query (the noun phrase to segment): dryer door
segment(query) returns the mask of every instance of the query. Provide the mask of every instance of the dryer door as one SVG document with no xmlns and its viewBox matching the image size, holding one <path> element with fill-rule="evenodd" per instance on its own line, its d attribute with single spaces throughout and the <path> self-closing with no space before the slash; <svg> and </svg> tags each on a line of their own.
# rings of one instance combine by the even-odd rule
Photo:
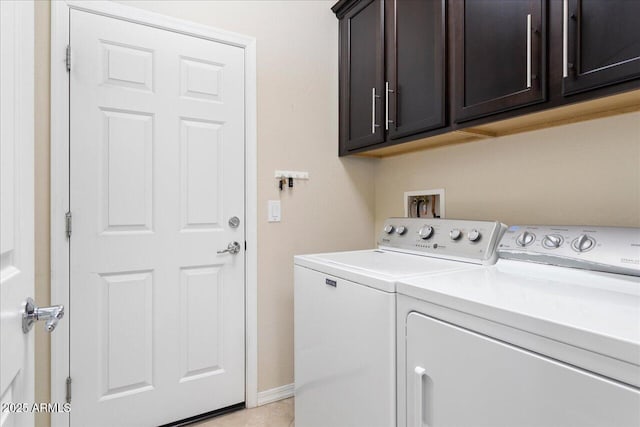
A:
<svg viewBox="0 0 640 427">
<path fill-rule="evenodd" d="M 640 391 L 490 338 L 417 313 L 412 313 L 407 317 L 406 354 L 406 417 L 408 426 L 475 426 L 505 427 L 530 426 L 640 426 Z"/>
</svg>

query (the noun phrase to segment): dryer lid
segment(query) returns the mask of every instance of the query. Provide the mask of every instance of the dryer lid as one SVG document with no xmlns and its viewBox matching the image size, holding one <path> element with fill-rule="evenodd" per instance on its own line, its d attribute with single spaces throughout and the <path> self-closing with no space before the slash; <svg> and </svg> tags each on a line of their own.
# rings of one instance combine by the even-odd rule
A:
<svg viewBox="0 0 640 427">
<path fill-rule="evenodd" d="M 296 256 L 294 260 L 295 264 L 320 271 L 358 283 L 388 292 L 395 292 L 395 282 L 403 278 L 421 275 L 432 275 L 467 269 L 481 268 L 477 265 L 458 261 L 445 260 L 417 255 L 377 249 L 371 250 L 341 252 Z"/>
</svg>

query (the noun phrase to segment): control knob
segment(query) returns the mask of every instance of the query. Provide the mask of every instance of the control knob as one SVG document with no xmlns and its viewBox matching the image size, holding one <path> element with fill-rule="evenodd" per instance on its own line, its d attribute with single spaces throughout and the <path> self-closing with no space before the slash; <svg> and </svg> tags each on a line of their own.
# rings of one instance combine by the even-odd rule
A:
<svg viewBox="0 0 640 427">
<path fill-rule="evenodd" d="M 403 235 L 405 234 L 407 230 L 405 226 L 398 226 L 396 229 L 396 233 L 399 235 Z"/>
<path fill-rule="evenodd" d="M 429 239 L 432 236 L 433 232 L 433 227 L 429 226 L 430 225 L 426 225 L 419 229 L 418 234 L 423 240 Z"/>
<path fill-rule="evenodd" d="M 449 234 L 452 241 L 453 240 L 457 240 L 461 237 L 462 233 L 461 230 L 457 229 L 452 229 Z"/>
<path fill-rule="evenodd" d="M 516 241 L 517 245 L 523 247 L 527 246 L 531 244 L 535 241 L 536 236 L 532 233 L 527 231 L 525 231 L 517 237 Z"/>
<path fill-rule="evenodd" d="M 595 246 L 595 240 L 587 234 L 582 234 L 572 242 L 572 248 L 577 252 L 583 252 L 587 251 L 591 249 Z"/>
<path fill-rule="evenodd" d="M 474 242 L 479 241 L 480 237 L 481 239 L 481 234 L 477 229 L 473 229 L 468 233 L 468 237 L 469 241 Z"/>
<path fill-rule="evenodd" d="M 563 243 L 563 239 L 560 235 L 554 234 L 550 234 L 552 235 L 546 235 L 543 240 L 542 242 L 542 246 L 548 249 L 555 249 L 559 247 Z"/>
<path fill-rule="evenodd" d="M 389 224 L 387 226 L 386 224 L 383 230 L 386 234 L 392 234 L 394 232 L 395 228 L 393 225 Z"/>
</svg>

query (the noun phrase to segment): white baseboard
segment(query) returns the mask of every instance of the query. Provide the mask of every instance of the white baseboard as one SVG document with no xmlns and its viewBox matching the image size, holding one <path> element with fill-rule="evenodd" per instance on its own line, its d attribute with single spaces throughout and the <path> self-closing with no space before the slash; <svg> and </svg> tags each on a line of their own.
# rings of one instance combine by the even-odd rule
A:
<svg viewBox="0 0 640 427">
<path fill-rule="evenodd" d="M 258 393 L 257 400 L 257 405 L 260 406 L 280 400 L 282 400 L 294 396 L 294 383 L 289 384 L 263 391 Z"/>
</svg>

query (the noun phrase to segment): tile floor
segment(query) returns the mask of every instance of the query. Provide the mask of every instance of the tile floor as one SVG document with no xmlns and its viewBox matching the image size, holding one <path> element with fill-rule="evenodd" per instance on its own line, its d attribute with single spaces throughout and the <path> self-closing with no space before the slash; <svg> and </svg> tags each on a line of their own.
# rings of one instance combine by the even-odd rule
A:
<svg viewBox="0 0 640 427">
<path fill-rule="evenodd" d="M 210 420 L 191 425 L 195 427 L 294 427 L 294 398 L 290 398 L 255 408 L 242 410 L 210 419 Z"/>
</svg>

